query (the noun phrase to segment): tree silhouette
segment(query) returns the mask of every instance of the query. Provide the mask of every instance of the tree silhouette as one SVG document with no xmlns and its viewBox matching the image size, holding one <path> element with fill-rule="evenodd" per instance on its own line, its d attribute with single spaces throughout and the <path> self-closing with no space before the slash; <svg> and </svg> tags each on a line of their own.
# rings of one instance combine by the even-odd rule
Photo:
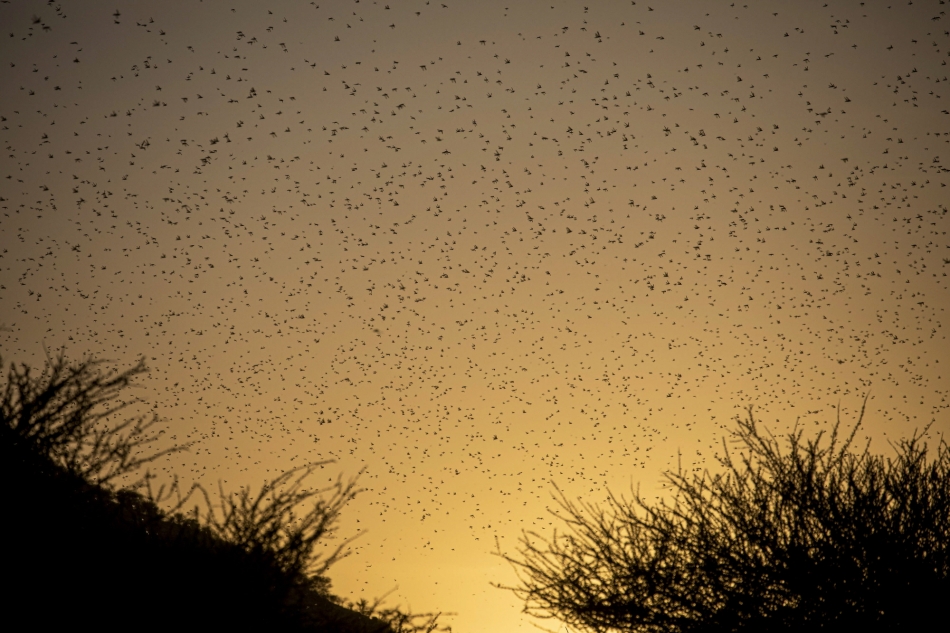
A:
<svg viewBox="0 0 950 633">
<path fill-rule="evenodd" d="M 182 446 L 148 452 L 157 418 L 133 417 L 118 421 L 117 417 L 130 403 L 120 395 L 145 368 L 141 362 L 125 372 L 103 370 L 99 361 L 68 362 L 61 354 L 36 375 L 27 365 L 10 365 L 0 392 L 0 479 L 5 503 L 0 532 L 4 553 L 5 617 L 10 621 L 31 622 L 31 628 L 52 629 L 94 624 L 97 629 L 162 631 L 174 629 L 317 631 L 332 633 L 428 633 L 452 630 L 437 621 L 440 614 L 411 614 L 375 603 L 348 604 L 330 593 L 326 570 L 345 555 L 348 538 L 324 556 L 316 547 L 332 536 L 341 510 L 358 492 L 355 478 L 320 489 L 307 488 L 306 479 L 326 462 L 289 470 L 254 492 L 246 488 L 230 494 L 220 489 L 217 503 L 198 485 L 182 495 L 177 482 L 153 492 L 149 472 L 136 476 L 142 466 Z M 181 513 L 194 491 L 200 491 L 206 508 Z M 178 496 L 170 511 L 158 505 Z"/>
<path fill-rule="evenodd" d="M 136 471 L 143 465 L 165 454 L 181 450 L 187 446 L 174 446 L 162 451 L 143 454 L 143 449 L 157 438 L 150 430 L 158 417 L 137 416 L 115 423 L 114 418 L 132 402 L 119 400 L 120 393 L 129 387 L 136 376 L 146 371 L 143 360 L 124 372 L 101 370 L 101 361 L 89 360 L 72 364 L 61 355 L 55 359 L 49 359 L 40 375 L 34 375 L 32 368 L 26 365 L 11 364 L 0 396 L 0 432 L 5 447 L 43 456 L 56 465 L 88 481 L 108 485 Z M 132 483 L 132 488 L 144 483 L 143 479 Z"/>
<path fill-rule="evenodd" d="M 839 417 L 830 433 L 807 440 L 799 427 L 781 439 L 759 429 L 750 408 L 732 435 L 739 451 L 726 449 L 721 474 L 666 473 L 674 500 L 650 506 L 636 491 L 630 501 L 610 495 L 606 509 L 580 501 L 572 502 L 558 489 L 561 512 L 554 512 L 569 528 L 546 541 L 534 532 L 523 532 L 516 557 L 497 552 L 517 569 L 521 585 L 510 589 L 526 602 L 525 610 L 539 617 L 556 618 L 580 630 L 637 632 L 844 630 L 915 630 L 942 620 L 943 601 L 950 592 L 950 449 L 942 439 L 932 459 L 921 433 L 893 445 L 895 456 L 886 458 L 855 446 L 855 434 L 864 416 L 864 406 L 852 431 L 843 436 Z"/>
</svg>

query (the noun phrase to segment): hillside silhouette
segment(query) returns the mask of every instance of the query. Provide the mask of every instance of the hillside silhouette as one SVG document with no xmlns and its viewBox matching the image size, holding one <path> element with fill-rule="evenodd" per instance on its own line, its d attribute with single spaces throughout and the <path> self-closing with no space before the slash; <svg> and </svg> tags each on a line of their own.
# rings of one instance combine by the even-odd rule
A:
<svg viewBox="0 0 950 633">
<path fill-rule="evenodd" d="M 0 470 L 7 497 L 2 533 L 5 554 L 7 618 L 44 630 L 89 625 L 102 629 L 169 630 L 173 627 L 354 633 L 401 633 L 451 630 L 437 622 L 439 614 L 413 614 L 367 602 L 345 604 L 329 591 L 328 567 L 344 555 L 345 539 L 330 556 L 319 556 L 314 547 L 331 536 L 341 508 L 358 493 L 353 480 L 322 490 L 307 489 L 305 481 L 315 466 L 292 470 L 263 486 L 259 492 L 221 493 L 217 504 L 199 487 L 182 496 L 176 485 L 153 492 L 148 472 L 129 479 L 163 452 L 147 452 L 155 420 L 135 418 L 114 422 L 123 405 L 117 397 L 144 368 L 142 363 L 125 372 L 103 372 L 96 361 L 69 363 L 61 355 L 36 376 L 29 367 L 10 365 L 0 396 Z M 158 505 L 177 492 L 177 502 L 169 512 Z M 191 500 L 204 501 L 204 513 L 197 504 L 191 512 L 180 511 Z M 117 481 L 133 482 L 121 488 Z"/>
</svg>

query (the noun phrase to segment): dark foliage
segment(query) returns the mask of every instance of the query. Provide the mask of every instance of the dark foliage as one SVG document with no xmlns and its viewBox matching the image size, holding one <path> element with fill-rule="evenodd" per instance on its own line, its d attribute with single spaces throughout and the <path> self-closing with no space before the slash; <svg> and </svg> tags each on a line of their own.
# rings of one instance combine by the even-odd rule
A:
<svg viewBox="0 0 950 633">
<path fill-rule="evenodd" d="M 305 488 L 305 480 L 319 464 L 289 472 L 266 484 L 257 495 L 246 489 L 230 495 L 221 490 L 216 504 L 204 493 L 205 508 L 186 513 L 163 511 L 157 504 L 171 495 L 164 489 L 153 495 L 148 474 L 130 479 L 142 465 L 167 452 L 143 452 L 156 436 L 150 431 L 156 420 L 134 418 L 116 423 L 116 414 L 125 407 L 118 396 L 144 368 L 142 363 L 125 372 L 103 372 L 95 361 L 71 364 L 62 357 L 49 362 L 41 375 L 33 375 L 29 367 L 11 365 L 0 394 L 0 474 L 6 503 L 2 530 L 5 621 L 29 622 L 32 629 L 45 630 L 86 625 L 102 630 L 171 630 L 175 629 L 309 631 L 344 633 L 405 633 L 444 630 L 430 614 L 409 614 L 375 605 L 344 605 L 329 592 L 330 583 L 324 572 L 344 554 L 345 540 L 329 556 L 320 556 L 315 547 L 332 534 L 340 511 L 357 493 L 354 480 L 319 490 Z M 132 487 L 118 488 L 112 484 L 121 480 L 132 481 Z M 188 502 L 188 494 L 178 498 L 177 511 Z"/>
<path fill-rule="evenodd" d="M 943 601 L 950 592 L 950 449 L 942 440 L 932 457 L 920 433 L 893 445 L 895 455 L 888 459 L 855 446 L 855 430 L 842 436 L 840 418 L 829 435 L 806 439 L 799 428 L 780 440 L 759 430 L 750 408 L 747 420 L 740 419 L 733 438 L 740 446 L 737 454 L 727 446 L 721 475 L 667 473 L 674 501 L 651 506 L 636 492 L 631 502 L 611 495 L 607 509 L 559 497 L 563 514 L 554 512 L 570 529 L 545 541 L 531 531 L 523 534 L 517 558 L 499 553 L 517 569 L 522 586 L 511 587 L 535 616 L 557 618 L 576 628 L 592 631 L 685 632 L 690 631 L 923 630 L 942 620 Z"/>
<path fill-rule="evenodd" d="M 119 401 L 120 392 L 129 387 L 135 376 L 145 371 L 143 362 L 124 372 L 101 372 L 98 362 L 93 361 L 71 364 L 61 357 L 48 362 L 41 375 L 35 377 L 29 365 L 10 365 L 2 391 L 0 410 L 3 423 L 0 428 L 5 447 L 45 456 L 53 463 L 87 481 L 107 485 L 134 472 L 142 465 L 162 455 L 183 448 L 174 447 L 161 452 L 142 455 L 142 450 L 156 438 L 150 431 L 156 418 L 135 417 L 119 422 L 112 422 L 116 415 L 131 403 Z"/>
</svg>

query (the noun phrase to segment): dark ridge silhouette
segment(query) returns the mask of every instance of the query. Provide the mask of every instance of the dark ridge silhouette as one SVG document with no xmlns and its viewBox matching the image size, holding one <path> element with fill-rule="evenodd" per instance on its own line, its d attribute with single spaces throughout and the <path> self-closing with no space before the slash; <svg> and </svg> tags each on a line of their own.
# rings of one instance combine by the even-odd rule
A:
<svg viewBox="0 0 950 633">
<path fill-rule="evenodd" d="M 607 509 L 570 500 L 559 490 L 562 513 L 554 512 L 569 528 L 546 541 L 533 532 L 523 533 L 517 557 L 500 553 L 519 572 L 520 587 L 505 587 L 526 601 L 526 611 L 539 617 L 557 618 L 580 630 L 661 632 L 714 631 L 869 631 L 930 630 L 943 620 L 946 596 L 950 595 L 950 449 L 942 438 L 932 459 L 922 432 L 893 444 L 895 456 L 886 458 L 855 446 L 855 435 L 865 412 L 848 435 L 841 435 L 840 415 L 829 435 L 806 439 L 799 427 L 782 439 L 760 431 L 750 409 L 734 433 L 739 453 L 725 444 L 722 474 L 666 473 L 674 501 L 650 506 L 636 491 L 631 501 L 610 496 Z"/>
<path fill-rule="evenodd" d="M 28 367 L 11 365 L 0 395 L 0 475 L 6 486 L 3 528 L 6 621 L 30 622 L 30 628 L 46 630 L 87 625 L 106 630 L 239 630 L 318 631 L 345 633 L 397 633 L 450 631 L 437 622 L 439 614 L 413 614 L 364 602 L 346 604 L 331 593 L 326 569 L 345 554 L 346 539 L 329 557 L 316 555 L 315 544 L 332 535 L 341 508 L 356 495 L 355 480 L 323 490 L 308 490 L 303 484 L 315 466 L 290 471 L 265 485 L 256 496 L 246 489 L 231 495 L 221 492 L 217 505 L 204 493 L 206 511 L 179 512 L 191 497 L 180 493 L 174 511 L 164 511 L 157 504 L 180 492 L 176 486 L 153 493 L 147 472 L 125 489 L 113 485 L 165 452 L 146 453 L 143 449 L 156 437 L 150 431 L 155 419 L 133 418 L 117 424 L 111 420 L 124 406 L 117 397 L 144 368 L 142 363 L 123 373 L 103 373 L 94 360 L 71 365 L 62 356 L 49 362 L 41 375 L 35 377 Z M 299 512 L 302 503 L 311 505 L 309 512 Z"/>
</svg>

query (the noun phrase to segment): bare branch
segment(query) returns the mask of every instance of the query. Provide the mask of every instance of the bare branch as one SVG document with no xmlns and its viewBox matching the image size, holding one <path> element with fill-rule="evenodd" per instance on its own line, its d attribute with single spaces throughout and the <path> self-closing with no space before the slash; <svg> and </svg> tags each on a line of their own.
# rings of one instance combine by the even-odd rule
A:
<svg viewBox="0 0 950 633">
<path fill-rule="evenodd" d="M 25 446 L 92 482 L 107 485 L 136 471 L 146 464 L 164 455 L 188 448 L 182 445 L 148 453 L 145 449 L 158 438 L 151 428 L 159 421 L 157 417 L 138 416 L 115 422 L 116 417 L 132 403 L 119 401 L 120 392 L 130 386 L 135 377 L 147 371 L 143 360 L 124 372 L 100 370 L 101 361 L 87 360 L 72 364 L 61 354 L 49 360 L 40 375 L 34 376 L 29 366 L 10 364 L 0 395 L 0 428 L 10 442 Z M 144 483 L 140 478 L 133 486 Z"/>
<path fill-rule="evenodd" d="M 950 589 L 950 450 L 942 439 L 932 461 L 920 433 L 896 444 L 894 459 L 869 454 L 869 445 L 854 445 L 867 403 L 866 397 L 856 424 L 845 433 L 839 416 L 829 433 L 806 438 L 798 425 L 784 439 L 760 430 L 750 408 L 725 446 L 720 472 L 691 475 L 680 470 L 665 473 L 674 495 L 671 501 L 651 505 L 636 492 L 630 501 L 610 495 L 605 508 L 569 499 L 555 486 L 560 509 L 552 512 L 566 528 L 546 540 L 534 532 L 523 532 L 516 555 L 495 552 L 514 567 L 520 586 L 495 586 L 513 591 L 525 604 L 525 611 L 539 618 L 557 618 L 570 626 L 589 631 L 636 631 L 660 633 L 702 630 L 801 630 L 835 623 L 900 625 L 925 620 L 922 607 L 908 611 L 906 604 L 930 595 L 929 609 L 936 609 L 941 595 Z"/>
</svg>

